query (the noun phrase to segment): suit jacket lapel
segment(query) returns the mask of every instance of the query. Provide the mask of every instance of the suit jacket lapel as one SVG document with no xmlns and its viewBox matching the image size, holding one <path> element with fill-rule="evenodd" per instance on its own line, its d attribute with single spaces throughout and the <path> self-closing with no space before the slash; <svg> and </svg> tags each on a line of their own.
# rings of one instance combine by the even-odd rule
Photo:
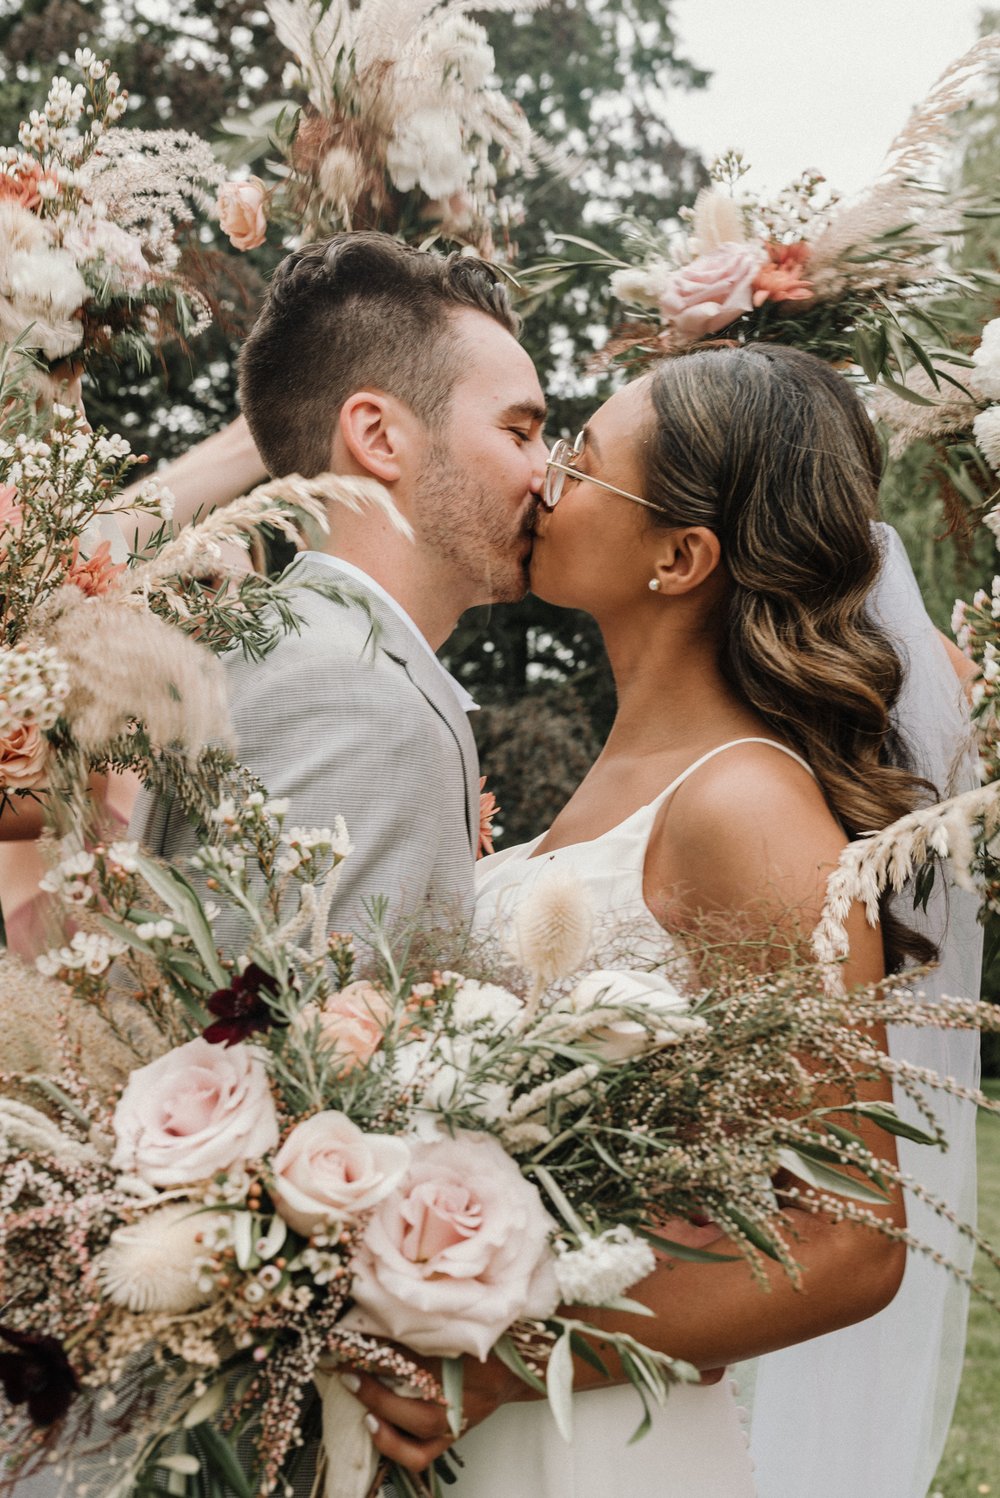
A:
<svg viewBox="0 0 1000 1498">
<path fill-rule="evenodd" d="M 466 827 L 473 853 L 478 851 L 479 813 L 479 769 L 476 745 L 467 717 L 440 668 L 422 646 L 406 623 L 358 580 L 346 574 L 339 579 L 333 569 L 300 561 L 296 565 L 301 572 L 320 581 L 339 583 L 347 594 L 363 598 L 375 621 L 372 645 L 398 664 L 453 736 L 461 760 L 465 784 L 465 811 Z"/>
</svg>

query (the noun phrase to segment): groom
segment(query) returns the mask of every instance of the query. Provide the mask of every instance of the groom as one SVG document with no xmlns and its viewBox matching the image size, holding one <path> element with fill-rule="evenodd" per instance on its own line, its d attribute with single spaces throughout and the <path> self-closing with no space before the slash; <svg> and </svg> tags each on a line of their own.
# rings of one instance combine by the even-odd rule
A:
<svg viewBox="0 0 1000 1498">
<path fill-rule="evenodd" d="M 295 600 L 302 631 L 284 635 L 263 663 L 229 662 L 228 687 L 239 758 L 260 777 L 271 796 L 290 799 L 286 825 L 327 826 L 343 814 L 355 849 L 344 864 L 330 917 L 332 929 L 364 931 L 366 900 L 386 895 L 392 916 L 410 918 L 431 911 L 460 922 L 469 912 L 479 822 L 478 760 L 466 714 L 475 704 L 435 657 L 463 611 L 478 603 L 518 600 L 526 591 L 534 512 L 544 473 L 544 398 L 532 362 L 517 341 L 518 322 L 498 275 L 478 260 L 414 250 L 380 233 L 352 232 L 290 254 L 277 268 L 266 303 L 241 355 L 240 386 L 244 415 L 269 473 L 314 476 L 326 471 L 381 481 L 414 531 L 408 540 L 374 509 L 355 514 L 331 502 L 327 545 L 296 560 L 297 577 L 339 583 L 360 601 L 345 607 L 306 589 Z M 176 864 L 195 849 L 194 837 L 180 809 L 160 801 L 137 816 L 132 827 L 149 847 Z"/>
</svg>

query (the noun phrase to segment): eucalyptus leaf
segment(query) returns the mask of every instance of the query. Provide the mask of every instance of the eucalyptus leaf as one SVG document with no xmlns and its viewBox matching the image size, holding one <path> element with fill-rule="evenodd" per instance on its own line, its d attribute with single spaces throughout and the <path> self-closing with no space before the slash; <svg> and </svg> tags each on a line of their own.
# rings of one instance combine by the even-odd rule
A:
<svg viewBox="0 0 1000 1498">
<path fill-rule="evenodd" d="M 442 1385 L 447 1407 L 447 1414 L 449 1427 L 454 1437 L 458 1438 L 461 1432 L 463 1412 L 463 1375 L 464 1365 L 462 1357 L 444 1357 L 442 1361 Z"/>
<path fill-rule="evenodd" d="M 779 1150 L 776 1157 L 784 1169 L 818 1189 L 865 1202 L 884 1205 L 887 1199 L 886 1194 L 866 1185 L 842 1171 L 833 1169 L 807 1157 L 799 1151 L 787 1147 Z"/>
<path fill-rule="evenodd" d="M 511 1371 L 530 1387 L 540 1394 L 546 1394 L 545 1386 L 541 1379 L 526 1366 L 509 1335 L 503 1335 L 493 1346 L 492 1353 Z"/>
<path fill-rule="evenodd" d="M 160 865 L 146 855 L 139 854 L 138 859 L 139 871 L 149 886 L 175 914 L 185 927 L 209 975 L 217 988 L 224 988 L 228 981 L 217 954 L 214 935 L 193 887 L 177 870 Z"/>
<path fill-rule="evenodd" d="M 231 1442 L 217 1428 L 208 1422 L 191 1430 L 191 1443 L 200 1445 L 206 1463 L 220 1475 L 239 1498 L 256 1498 Z"/>
<path fill-rule="evenodd" d="M 196 1476 L 201 1469 L 201 1464 L 197 1457 L 189 1453 L 177 1453 L 172 1455 L 163 1456 L 156 1459 L 155 1465 L 159 1468 L 186 1476 Z"/>
<path fill-rule="evenodd" d="M 736 1254 L 722 1254 L 683 1245 L 644 1228 L 640 1227 L 635 1231 L 655 1248 L 668 1255 L 681 1261 L 692 1262 L 718 1263 L 735 1262 L 740 1256 Z"/>
<path fill-rule="evenodd" d="M 571 1336 L 567 1330 L 556 1343 L 549 1357 L 546 1373 L 546 1390 L 553 1417 L 560 1434 L 568 1444 L 572 1442 L 572 1408 L 573 1364 Z"/>
</svg>

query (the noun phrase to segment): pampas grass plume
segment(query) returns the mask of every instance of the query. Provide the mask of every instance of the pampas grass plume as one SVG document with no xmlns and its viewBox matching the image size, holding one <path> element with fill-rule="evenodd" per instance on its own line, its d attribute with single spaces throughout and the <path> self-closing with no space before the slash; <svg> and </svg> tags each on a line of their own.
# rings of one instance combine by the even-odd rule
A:
<svg viewBox="0 0 1000 1498">
<path fill-rule="evenodd" d="M 56 596 L 59 605 L 65 605 L 46 634 L 46 642 L 56 649 L 69 669 L 71 687 L 63 709 L 79 748 L 86 754 L 98 754 L 126 731 L 134 719 L 143 723 L 154 747 L 177 746 L 193 760 L 209 743 L 233 747 L 222 665 L 210 650 L 155 615 L 117 600 L 113 595 L 90 599 L 69 587 Z"/>
<path fill-rule="evenodd" d="M 584 965 L 590 948 L 594 916 L 593 908 L 586 888 L 576 876 L 553 869 L 541 876 L 516 908 L 513 924 L 513 949 L 516 959 L 538 982 L 546 984 L 569 975 Z"/>
</svg>

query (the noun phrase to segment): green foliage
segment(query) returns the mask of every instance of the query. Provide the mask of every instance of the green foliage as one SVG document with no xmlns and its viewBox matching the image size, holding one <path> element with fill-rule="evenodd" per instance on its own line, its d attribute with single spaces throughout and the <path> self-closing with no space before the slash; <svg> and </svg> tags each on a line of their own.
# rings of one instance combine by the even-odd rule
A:
<svg viewBox="0 0 1000 1498">
<path fill-rule="evenodd" d="M 930 1498 L 965 1498 L 969 1495 L 1000 1492 L 1000 1447 L 997 1440 L 996 1412 L 1000 1405 L 1000 1322 L 991 1307 L 974 1296 L 971 1307 L 964 1371 L 952 1427 Z M 979 1226 L 983 1236 L 995 1243 L 1000 1237 L 1000 1117 L 981 1113 L 978 1128 L 979 1196 Z M 1000 1294 L 1000 1275 L 980 1253 L 975 1268 L 976 1277 L 995 1295 Z M 1000 1081 L 985 1086 L 990 1097 L 1000 1098 Z"/>
</svg>

